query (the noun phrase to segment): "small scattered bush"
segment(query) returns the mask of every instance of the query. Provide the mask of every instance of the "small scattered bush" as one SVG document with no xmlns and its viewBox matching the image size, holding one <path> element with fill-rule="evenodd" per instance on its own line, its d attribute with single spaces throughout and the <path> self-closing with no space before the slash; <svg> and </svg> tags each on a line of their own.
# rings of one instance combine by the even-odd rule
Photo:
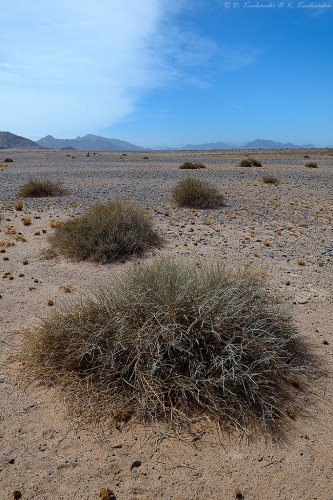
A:
<svg viewBox="0 0 333 500">
<path fill-rule="evenodd" d="M 224 200 L 223 195 L 215 186 L 207 181 L 193 178 L 185 178 L 177 183 L 177 185 L 172 189 L 171 196 L 172 201 L 179 206 L 183 207 L 198 208 L 214 208 L 223 205 Z"/>
<path fill-rule="evenodd" d="M 17 201 L 19 202 L 16 202 L 14 206 L 16 211 L 22 211 L 23 207 L 23 202 L 21 201 Z"/>
<path fill-rule="evenodd" d="M 23 225 L 27 226 L 31 225 L 32 222 L 31 218 L 27 217 L 23 217 L 21 220 L 23 224 Z"/>
<path fill-rule="evenodd" d="M 9 163 L 13 162 L 13 159 L 9 158 L 7 158 L 3 160 L 5 163 Z"/>
<path fill-rule="evenodd" d="M 250 159 L 252 166 L 257 167 L 262 167 L 262 163 L 258 160 L 254 158 Z"/>
<path fill-rule="evenodd" d="M 272 175 L 265 175 L 262 177 L 262 181 L 267 184 L 271 184 L 278 185 L 280 181 L 279 180 L 276 176 Z"/>
<path fill-rule="evenodd" d="M 306 159 L 310 158 L 311 157 L 307 154 L 305 154 L 304 157 Z"/>
<path fill-rule="evenodd" d="M 30 180 L 23 185 L 17 195 L 22 198 L 37 197 L 41 197 L 60 196 L 66 194 L 67 191 L 64 189 L 62 184 L 60 181 L 42 180 L 43 181 L 35 180 Z"/>
<path fill-rule="evenodd" d="M 238 165 L 240 167 L 251 167 L 252 165 L 251 161 L 248 159 L 244 159 L 240 161 Z"/>
<path fill-rule="evenodd" d="M 185 161 L 187 162 L 185 162 L 179 166 L 179 169 L 205 169 L 206 167 L 203 163 L 199 162 Z"/>
<path fill-rule="evenodd" d="M 250 159 L 245 159 L 241 160 L 239 164 L 237 165 L 240 167 L 252 167 L 250 166 L 258 167 L 262 167 L 262 165 L 260 161 L 253 158 L 248 158 Z"/>
<path fill-rule="evenodd" d="M 305 165 L 305 167 L 312 168 L 318 168 L 318 164 L 315 162 L 306 162 Z"/>
<path fill-rule="evenodd" d="M 116 199 L 105 203 L 100 202 L 93 205 L 79 217 L 69 220 L 56 227 L 53 235 L 48 238 L 52 249 L 68 257 L 79 260 L 108 261 L 125 256 L 133 256 L 143 251 L 148 247 L 159 244 L 159 238 L 152 226 L 152 222 L 143 209 L 133 204 Z"/>
<path fill-rule="evenodd" d="M 286 415 L 287 410 L 295 412 L 294 405 L 304 370 L 304 349 L 291 318 L 274 294 L 270 293 L 262 277 L 248 268 L 230 272 L 220 263 L 210 264 L 161 259 L 153 263 L 132 266 L 125 275 L 116 279 L 111 289 L 100 290 L 95 299 L 89 299 L 57 309 L 34 330 L 25 331 L 22 352 L 26 362 L 25 366 L 33 379 L 37 378 L 57 384 L 63 389 L 70 409 L 77 416 L 89 416 L 98 419 L 110 415 L 115 422 L 127 421 L 132 417 L 141 422 L 161 420 L 181 425 L 205 417 L 214 419 L 227 426 L 249 431 L 252 426 L 270 429 Z"/>
</svg>

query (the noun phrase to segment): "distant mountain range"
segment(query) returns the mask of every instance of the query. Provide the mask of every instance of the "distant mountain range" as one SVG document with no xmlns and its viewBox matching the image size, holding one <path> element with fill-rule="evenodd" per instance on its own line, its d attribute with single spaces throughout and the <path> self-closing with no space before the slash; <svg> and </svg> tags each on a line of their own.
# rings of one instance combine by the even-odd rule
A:
<svg viewBox="0 0 333 500">
<path fill-rule="evenodd" d="M 194 145 L 188 143 L 186 146 L 176 149 L 185 150 L 219 150 L 242 149 L 246 150 L 251 149 L 295 149 L 312 148 L 316 148 L 316 146 L 311 144 L 300 145 L 296 145 L 291 143 L 286 143 L 276 142 L 271 140 L 267 140 L 257 139 L 257 140 L 249 142 L 241 146 L 236 146 L 228 144 L 222 141 L 217 142 L 213 143 L 206 143 Z"/>
<path fill-rule="evenodd" d="M 142 147 L 118 139 L 108 138 L 91 134 L 73 139 L 55 139 L 53 136 L 49 135 L 35 142 L 29 139 L 7 132 L 0 132 L 0 149 L 8 149 L 12 148 L 21 149 L 53 149 L 58 150 L 113 151 L 141 151 L 149 149 Z M 284 143 L 267 140 L 258 139 L 240 146 L 232 146 L 222 141 L 211 143 L 206 143 L 194 145 L 188 144 L 182 147 L 172 148 L 165 145 L 154 149 L 159 150 L 223 150 L 240 149 L 244 150 L 253 149 L 301 149 L 316 148 L 316 146 L 311 144 L 296 145 L 291 143 Z"/>
<path fill-rule="evenodd" d="M 40 145 L 33 141 L 29 139 L 13 134 L 9 132 L 0 132 L 0 149 L 42 149 Z"/>
<path fill-rule="evenodd" d="M 210 143 L 199 144 L 197 145 L 188 144 L 185 146 L 178 149 L 185 150 L 213 150 L 217 149 L 222 150 L 232 149 L 236 149 L 235 147 L 228 144 L 222 141 L 218 141 L 220 142 Z"/>
<path fill-rule="evenodd" d="M 316 146 L 311 144 L 297 145 L 291 143 L 287 143 L 275 142 L 271 140 L 264 140 L 258 139 L 256 140 L 248 143 L 242 146 L 240 149 L 299 149 L 316 148 Z"/>
<path fill-rule="evenodd" d="M 125 141 L 111 138 L 107 138 L 91 134 L 89 134 L 83 137 L 78 136 L 76 139 L 55 139 L 53 136 L 49 135 L 37 141 L 38 144 L 44 148 L 50 148 L 58 150 L 66 148 L 73 148 L 77 150 L 86 150 L 109 151 L 116 151 L 120 150 L 133 151 L 146 150 L 147 148 L 140 147 Z"/>
</svg>

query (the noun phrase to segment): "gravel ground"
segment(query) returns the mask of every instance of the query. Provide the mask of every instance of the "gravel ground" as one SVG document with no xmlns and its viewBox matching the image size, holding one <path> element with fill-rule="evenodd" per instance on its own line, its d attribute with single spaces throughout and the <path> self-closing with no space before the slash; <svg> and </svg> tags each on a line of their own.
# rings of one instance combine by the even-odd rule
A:
<svg viewBox="0 0 333 500">
<path fill-rule="evenodd" d="M 332 280 L 333 242 L 333 156 L 324 150 L 307 151 L 207 152 L 101 152 L 87 156 L 87 152 L 45 151 L 0 151 L 1 257 L 0 378 L 1 403 L 0 414 L 0 499 L 13 498 L 14 489 L 21 491 L 23 499 L 96 499 L 103 488 L 110 488 L 118 499 L 164 499 L 239 498 L 237 492 L 247 499 L 332 499 L 332 478 L 333 430 L 331 421 L 333 394 L 332 374 L 333 316 Z M 50 311 L 49 300 L 57 305 L 67 300 L 63 285 L 71 285 L 71 299 L 76 301 L 103 282 L 111 282 L 115 273 L 123 272 L 129 262 L 100 265 L 84 262 L 69 262 L 61 258 L 44 260 L 39 251 L 46 247 L 50 220 L 75 217 L 96 200 L 108 200 L 115 196 L 136 201 L 147 209 L 164 240 L 163 246 L 147 253 L 145 258 L 149 260 L 165 254 L 206 259 L 225 259 L 229 265 L 239 265 L 245 261 L 265 270 L 272 289 L 280 291 L 293 311 L 294 319 L 303 337 L 328 368 L 329 375 L 314 382 L 310 392 L 304 396 L 304 413 L 293 416 L 290 432 L 284 441 L 276 443 L 267 436 L 259 436 L 250 443 L 235 436 L 219 434 L 213 425 L 208 426 L 202 438 L 187 442 L 170 439 L 163 429 L 147 428 L 134 425 L 121 431 L 105 430 L 103 437 L 69 420 L 65 404 L 53 389 L 35 384 L 25 387 L 21 380 L 24 364 L 10 360 L 9 354 L 21 343 L 21 327 L 34 325 Z M 193 210 L 174 207 L 169 198 L 170 191 L 177 181 L 188 176 L 209 180 L 220 188 L 226 199 L 225 206 L 215 210 Z M 70 194 L 61 197 L 23 200 L 23 212 L 15 211 L 16 194 L 22 184 L 31 178 L 62 180 Z M 237 163 L 248 154 L 262 161 L 262 167 L 240 168 Z M 177 167 L 185 160 L 202 161 L 208 168 L 200 170 L 181 170 Z M 279 177 L 279 186 L 263 184 L 262 177 L 265 173 Z M 318 168 L 313 169 L 303 166 L 306 161 L 317 161 Z M 131 463 L 139 458 L 143 464 L 138 468 L 130 470 Z M 31 225 L 23 226 L 22 216 L 31 217 Z M 3 158 L 13 158 L 13 163 L 1 163 Z M 306 152 L 311 159 L 303 159 Z"/>
</svg>

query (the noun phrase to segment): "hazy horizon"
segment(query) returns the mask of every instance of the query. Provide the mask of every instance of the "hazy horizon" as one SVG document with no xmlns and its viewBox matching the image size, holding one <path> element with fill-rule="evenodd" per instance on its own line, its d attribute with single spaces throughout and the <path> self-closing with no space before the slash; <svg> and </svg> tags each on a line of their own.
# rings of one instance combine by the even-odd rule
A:
<svg viewBox="0 0 333 500">
<path fill-rule="evenodd" d="M 333 144 L 331 121 L 333 106 L 332 86 L 333 6 L 332 2 L 232 2 L 213 0 L 191 2 L 187 0 L 147 0 L 140 3 L 134 0 L 98 0 L 93 4 L 87 0 L 50 0 L 46 3 L 40 1 L 2 0 L 2 28 L 0 36 L 0 81 L 1 129 L 35 140 L 50 134 L 57 138 L 75 138 L 89 133 L 122 140 L 145 147 L 168 146 L 172 147 L 222 141 L 235 146 L 261 138 L 286 143 L 328 146 Z"/>
</svg>

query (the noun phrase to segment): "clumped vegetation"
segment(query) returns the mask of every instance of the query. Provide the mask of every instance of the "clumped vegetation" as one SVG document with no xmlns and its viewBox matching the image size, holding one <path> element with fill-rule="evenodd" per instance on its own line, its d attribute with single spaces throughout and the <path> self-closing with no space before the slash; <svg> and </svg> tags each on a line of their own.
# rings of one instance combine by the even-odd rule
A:
<svg viewBox="0 0 333 500">
<path fill-rule="evenodd" d="M 9 158 L 7 158 L 3 160 L 5 164 L 6 163 L 12 163 L 13 161 L 13 159 Z"/>
<path fill-rule="evenodd" d="M 270 175 L 266 175 L 262 176 L 262 181 L 266 184 L 271 184 L 278 185 L 280 182 L 278 178 L 276 176 L 272 175 L 268 174 Z"/>
<path fill-rule="evenodd" d="M 207 181 L 193 178 L 185 178 L 177 183 L 171 192 L 171 200 L 177 205 L 182 207 L 197 208 L 214 208 L 223 205 L 224 201 L 223 194 L 212 184 Z"/>
<path fill-rule="evenodd" d="M 69 220 L 56 227 L 53 235 L 49 237 L 51 249 L 73 259 L 105 262 L 126 256 L 133 256 L 159 243 L 159 238 L 153 227 L 152 223 L 146 212 L 138 206 L 117 199 L 104 203 L 99 202 L 93 205 L 84 213 L 80 216 Z"/>
<path fill-rule="evenodd" d="M 207 167 L 202 163 L 200 162 L 186 161 L 179 166 L 179 169 L 204 169 Z"/>
<path fill-rule="evenodd" d="M 252 158 L 250 159 L 252 166 L 257 167 L 262 167 L 262 163 L 258 160 L 254 158 Z"/>
<path fill-rule="evenodd" d="M 66 189 L 63 186 L 62 182 L 58 181 L 46 180 L 33 180 L 31 179 L 22 186 L 20 190 L 16 195 L 21 198 L 38 197 L 44 197 L 59 196 L 63 195 L 67 193 Z"/>
<path fill-rule="evenodd" d="M 318 164 L 315 162 L 306 162 L 305 165 L 305 167 L 312 168 L 318 168 Z"/>
<path fill-rule="evenodd" d="M 262 167 L 262 165 L 260 161 L 254 158 L 247 158 L 249 159 L 245 159 L 241 160 L 239 164 L 237 165 L 240 167 L 252 167 L 250 166 L 258 167 Z"/>
<path fill-rule="evenodd" d="M 161 420 L 175 424 L 186 424 L 206 417 L 215 419 L 225 426 L 250 431 L 255 426 L 270 430 L 285 417 L 287 410 L 295 412 L 295 386 L 299 390 L 304 370 L 303 355 L 305 351 L 290 317 L 276 297 L 270 293 L 261 275 L 248 269 L 229 271 L 220 263 L 214 264 L 160 259 L 152 264 L 133 265 L 122 278 L 118 277 L 111 288 L 100 290 L 94 299 L 83 300 L 75 308 L 72 304 L 56 310 L 34 330 L 25 330 L 22 354 L 26 361 L 25 367 L 31 377 L 54 383 L 63 389 L 70 409 L 75 415 L 97 419 L 110 416 L 116 422 L 127 421 L 132 417 L 141 422 Z"/>
<path fill-rule="evenodd" d="M 23 202 L 21 201 L 17 201 L 19 202 L 16 202 L 14 206 L 16 211 L 22 211 L 23 207 Z"/>
</svg>

